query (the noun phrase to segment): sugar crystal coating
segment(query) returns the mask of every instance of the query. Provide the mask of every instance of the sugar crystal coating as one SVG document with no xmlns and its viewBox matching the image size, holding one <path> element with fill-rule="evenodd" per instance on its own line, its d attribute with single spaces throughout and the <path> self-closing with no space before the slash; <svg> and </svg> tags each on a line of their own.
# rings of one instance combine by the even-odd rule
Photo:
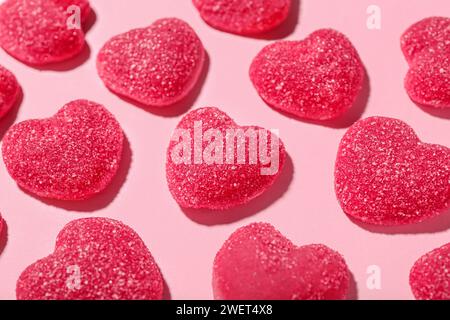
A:
<svg viewBox="0 0 450 320">
<path fill-rule="evenodd" d="M 434 53 L 440 51 L 447 51 L 450 45 L 450 18 L 442 17 L 429 17 L 415 23 L 406 30 L 401 37 L 401 48 L 408 62 L 412 63 L 416 57 L 425 52 Z"/>
<path fill-rule="evenodd" d="M 114 37 L 107 42 L 100 51 L 97 58 L 97 68 L 99 76 L 110 90 L 116 93 L 148 106 L 156 106 L 160 107 L 171 105 L 181 100 L 188 95 L 198 81 L 205 59 L 205 51 L 200 40 L 192 28 L 184 21 L 174 18 L 159 19 L 146 28 L 132 30 Z"/>
<path fill-rule="evenodd" d="M 367 223 L 379 225 L 398 225 L 418 222 L 436 215 L 447 208 L 450 197 L 450 149 L 443 146 L 423 143 L 418 138 L 411 127 L 399 120 L 390 118 L 378 117 L 372 117 L 356 122 L 346 133 L 340 143 L 335 166 L 335 188 L 338 199 L 345 213 L 356 219 Z"/>
<path fill-rule="evenodd" d="M 0 238 L 2 235 L 3 228 L 4 222 L 4 221 L 0 213 Z"/>
<path fill-rule="evenodd" d="M 173 137 L 170 142 L 167 152 L 166 169 L 166 176 L 170 192 L 179 205 L 186 208 L 222 210 L 244 204 L 257 197 L 271 187 L 281 173 L 285 160 L 286 155 L 283 143 L 275 136 L 278 141 L 278 147 L 272 147 L 272 134 L 267 130 L 259 127 L 251 126 L 239 127 L 227 114 L 216 108 L 200 108 L 189 113 L 181 120 L 175 131 L 186 129 L 191 139 L 188 143 L 191 153 L 187 163 L 174 161 L 174 153 L 176 153 L 181 142 L 187 142 L 184 138 L 180 139 Z M 258 160 L 256 163 L 251 163 L 249 154 L 251 149 L 250 136 L 245 136 L 245 161 L 238 163 L 238 138 L 229 144 L 222 140 L 223 149 L 217 152 L 220 157 L 220 162 L 209 163 L 203 159 L 200 163 L 196 163 L 194 146 L 195 142 L 194 137 L 195 124 L 201 122 L 202 129 L 201 134 L 203 138 L 207 136 L 207 131 L 216 130 L 225 138 L 229 129 L 242 129 L 245 135 L 248 129 L 262 133 L 256 135 L 256 143 L 259 147 L 266 141 L 267 145 L 266 153 L 273 162 L 279 161 L 277 166 L 272 174 L 263 175 L 260 169 L 272 166 L 272 161 L 268 165 Z M 202 148 L 203 156 L 211 144 L 210 140 L 205 138 L 199 143 Z M 234 155 L 231 163 L 227 162 L 227 152 Z M 268 140 L 261 140 L 266 136 Z"/>
<path fill-rule="evenodd" d="M 298 247 L 293 244 L 271 225 L 266 223 L 255 223 L 241 228 L 234 232 L 224 244 L 215 257 L 213 271 L 213 287 L 215 299 L 233 300 L 332 300 L 345 299 L 349 288 L 349 270 L 344 260 L 340 254 L 323 245 L 317 244 Z"/>
<path fill-rule="evenodd" d="M 288 16 L 291 5 L 291 0 L 193 0 L 194 4 L 199 11 L 202 18 L 211 26 L 220 30 L 233 33 L 245 35 L 253 35 L 263 33 L 271 30 L 275 28 L 285 21 Z"/>
<path fill-rule="evenodd" d="M 364 68 L 357 52 L 351 43 L 342 33 L 329 29 L 322 29 L 313 33 L 302 41 L 278 41 L 263 48 L 254 59 L 250 68 L 250 78 L 257 91 L 263 100 L 272 107 L 301 118 L 316 120 L 325 120 L 337 118 L 347 111 L 354 103 L 362 88 L 365 75 Z"/>
<path fill-rule="evenodd" d="M 16 291 L 17 299 L 22 300 L 156 300 L 162 298 L 163 288 L 163 280 L 158 267 L 151 254 L 144 243 L 134 230 L 118 221 L 104 218 L 88 218 L 73 221 L 67 224 L 58 235 L 55 250 L 52 254 L 27 267 L 20 276 L 17 282 Z"/>
<path fill-rule="evenodd" d="M 425 300 L 450 300 L 450 243 L 447 244 L 424 255 L 416 261 L 410 272 L 409 282 L 413 293 L 416 299 Z"/>
<path fill-rule="evenodd" d="M 450 18 L 438 17 L 430 17 L 422 20 L 414 24 L 402 35 L 401 42 L 402 50 L 410 66 L 410 68 L 405 79 L 405 87 L 411 99 L 420 105 L 429 106 L 437 108 L 450 108 Z"/>
<path fill-rule="evenodd" d="M 14 75 L 4 67 L 0 66 L 0 119 L 5 116 L 8 112 L 14 105 L 17 101 L 19 97 L 21 89 Z"/>
<path fill-rule="evenodd" d="M 89 1 L 85 0 L 6 0 L 0 7 L 0 44 L 4 50 L 17 59 L 28 64 L 35 65 L 43 65 L 66 60 L 75 56 L 81 52 L 85 45 L 84 36 L 84 32 L 79 28 L 69 28 L 68 21 L 72 13 L 68 8 L 72 5 L 76 5 L 80 7 L 81 11 L 81 22 L 85 22 L 90 11 Z"/>
<path fill-rule="evenodd" d="M 53 117 L 40 120 L 30 120 L 18 123 L 10 128 L 3 139 L 2 152 L 4 162 L 9 173 L 19 186 L 28 191 L 42 197 L 66 200 L 80 200 L 88 198 L 102 191 L 109 184 L 116 173 L 121 160 L 124 136 L 121 128 L 114 116 L 101 105 L 85 100 L 77 100 L 67 104 L 56 113 Z"/>
</svg>

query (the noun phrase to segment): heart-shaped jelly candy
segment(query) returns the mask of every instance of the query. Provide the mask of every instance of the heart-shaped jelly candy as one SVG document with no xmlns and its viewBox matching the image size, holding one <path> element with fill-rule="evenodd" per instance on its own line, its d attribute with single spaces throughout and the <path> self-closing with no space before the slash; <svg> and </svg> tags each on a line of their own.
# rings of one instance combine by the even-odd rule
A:
<svg viewBox="0 0 450 320">
<path fill-rule="evenodd" d="M 411 127 L 400 120 L 382 117 L 371 117 L 357 122 L 349 129 L 341 141 L 335 166 L 335 188 L 338 199 L 345 213 L 358 220 L 368 223 L 380 225 L 394 225 L 414 223 L 436 215 L 446 209 L 450 196 L 450 150 L 444 146 L 422 143 L 416 135 Z"/>
<path fill-rule="evenodd" d="M 304 119 L 321 120 L 327 120 L 337 118 L 347 111 L 355 102 L 362 88 L 365 75 L 364 68 L 357 52 L 350 41 L 342 33 L 329 29 L 321 29 L 311 34 L 304 41 L 280 41 L 271 44 L 262 49 L 254 59 L 250 68 L 250 78 L 257 91 L 264 101 L 272 107 Z"/>
<path fill-rule="evenodd" d="M 16 294 L 18 299 L 23 300 L 153 300 L 162 299 L 163 289 L 163 281 L 160 271 L 147 247 L 138 235 L 129 227 L 118 221 L 104 218 L 88 218 L 73 221 L 66 225 L 57 237 L 55 251 L 50 255 L 27 267 L 22 273 L 17 281 Z"/>
<path fill-rule="evenodd" d="M 213 272 L 213 287 L 215 299 L 236 300 L 309 300 L 313 299 L 328 300 L 345 299 L 349 288 L 349 271 L 344 260 L 340 254 L 323 245 L 310 245 L 298 247 L 293 244 L 272 226 L 265 223 L 255 223 L 241 228 L 234 232 L 224 244 L 215 257 Z"/>
<path fill-rule="evenodd" d="M 228 115 L 216 108 L 201 108 L 191 112 L 182 119 L 175 130 L 167 152 L 166 173 L 169 188 L 174 198 L 180 206 L 187 208 L 223 210 L 246 203 L 265 192 L 274 182 L 280 174 L 285 161 L 285 150 L 283 144 L 275 133 L 259 127 L 251 126 L 238 126 Z"/>
<path fill-rule="evenodd" d="M 121 127 L 112 114 L 101 105 L 85 100 L 77 100 L 67 104 L 56 113 L 53 117 L 40 120 L 28 120 L 14 125 L 7 132 L 3 140 L 2 151 L 4 162 L 9 173 L 19 186 L 27 191 L 42 197 L 64 200 L 82 200 L 90 197 L 106 188 L 116 174 L 121 160 L 124 136 Z"/>
<path fill-rule="evenodd" d="M 159 19 L 148 27 L 134 30 L 115 36 L 106 43 L 100 51 L 97 58 L 97 66 L 98 74 L 109 89 L 118 94 L 148 106 L 155 106 L 160 107 L 174 104 L 188 95 L 199 79 L 206 55 L 202 43 L 192 28 L 184 21 L 174 18 Z"/>
</svg>

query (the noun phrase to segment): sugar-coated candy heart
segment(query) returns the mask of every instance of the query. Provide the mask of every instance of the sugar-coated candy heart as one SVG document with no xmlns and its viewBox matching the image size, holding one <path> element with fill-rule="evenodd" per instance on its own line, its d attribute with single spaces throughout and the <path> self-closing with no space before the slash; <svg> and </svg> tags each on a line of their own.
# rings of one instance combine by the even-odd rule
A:
<svg viewBox="0 0 450 320">
<path fill-rule="evenodd" d="M 74 12 L 68 10 L 72 4 L 79 7 L 81 12 L 80 21 L 85 22 L 90 12 L 89 2 L 86 0 L 6 0 L 0 7 L 0 44 L 4 50 L 17 59 L 28 64 L 35 65 L 43 65 L 66 60 L 75 56 L 81 52 L 85 44 L 84 33 L 81 28 L 74 27 L 68 23 Z"/>
<path fill-rule="evenodd" d="M 425 52 L 447 51 L 450 44 L 450 18 L 442 17 L 429 17 L 431 18 L 426 18 L 415 23 L 406 30 L 401 37 L 401 47 L 404 55 L 408 62 L 412 63 L 416 57 Z"/>
<path fill-rule="evenodd" d="M 17 101 L 21 90 L 19 85 L 14 75 L 4 67 L 0 66 L 0 119 L 5 116 L 8 112 L 14 105 Z"/>
<path fill-rule="evenodd" d="M 345 134 L 340 144 L 335 167 L 335 188 L 338 199 L 345 213 L 354 218 L 363 222 L 379 225 L 398 225 L 418 222 L 436 215 L 446 209 L 450 196 L 450 150 L 444 146 L 422 143 L 416 135 L 411 127 L 400 120 L 382 117 L 372 117 L 356 122 Z"/>
<path fill-rule="evenodd" d="M 421 105 L 429 106 L 439 108 L 450 108 L 450 18 L 440 17 L 430 17 L 422 20 L 414 24 L 402 35 L 401 42 L 402 50 L 410 66 L 410 68 L 405 79 L 405 87 L 412 100 Z"/>
<path fill-rule="evenodd" d="M 205 50 L 200 40 L 192 28 L 184 21 L 174 18 L 164 18 L 156 21 L 147 28 L 135 29 L 112 38 L 104 45 L 97 57 L 97 68 L 99 75 L 105 84 L 111 91 L 148 106 L 164 106 L 171 105 L 183 99 L 193 88 L 198 80 L 205 61 Z"/>
<path fill-rule="evenodd" d="M 258 93 L 266 103 L 275 108 L 298 117 L 313 120 L 327 120 L 339 117 L 353 105 L 362 88 L 365 75 L 364 68 L 357 52 L 350 41 L 342 34 L 334 30 L 328 29 L 321 29 L 311 34 L 304 41 L 278 41 L 263 48 L 254 59 L 250 68 L 250 78 Z"/>
<path fill-rule="evenodd" d="M 112 114 L 101 105 L 85 100 L 77 100 L 67 104 L 56 113 L 53 117 L 41 120 L 30 120 L 19 123 L 11 127 L 6 134 L 3 140 L 2 150 L 4 162 L 9 173 L 19 186 L 28 191 L 42 197 L 66 200 L 80 200 L 88 198 L 102 191 L 111 181 L 118 169 L 121 160 L 124 136 L 121 127 Z"/>
<path fill-rule="evenodd" d="M 450 243 L 449 243 L 426 254 L 417 260 L 411 270 L 409 280 L 412 291 L 416 299 L 425 300 L 450 300 Z"/>
<path fill-rule="evenodd" d="M 0 237 L 2 234 L 4 222 L 2 217 L 0 213 Z"/>
<path fill-rule="evenodd" d="M 223 31 L 244 35 L 251 35 L 263 33 L 273 29 L 285 21 L 288 16 L 291 5 L 291 0 L 193 0 L 194 4 L 199 11 L 203 20 L 213 27 Z"/>
<path fill-rule="evenodd" d="M 249 126 L 239 127 L 227 114 L 216 108 L 202 108 L 190 112 L 180 121 L 170 142 L 167 153 L 166 170 L 166 175 L 170 192 L 179 205 L 186 208 L 222 210 L 246 203 L 260 195 L 272 185 L 279 175 L 283 167 L 286 156 L 284 146 L 278 137 L 271 131 L 255 126 Z"/>
<path fill-rule="evenodd" d="M 118 221 L 104 218 L 88 218 L 73 221 L 67 224 L 58 235 L 55 250 L 52 254 L 27 267 L 22 273 L 17 281 L 16 292 L 17 298 L 21 300 L 156 300 L 162 298 L 163 290 L 163 280 L 158 267 L 147 247 L 137 233 L 129 227 Z"/>
<path fill-rule="evenodd" d="M 213 271 L 213 291 L 216 299 L 233 300 L 331 300 L 346 299 L 349 287 L 349 271 L 342 256 L 324 245 L 317 244 L 298 247 L 293 244 L 271 225 L 266 223 L 255 223 L 241 228 L 234 232 L 224 244 L 215 257 Z"/>
</svg>

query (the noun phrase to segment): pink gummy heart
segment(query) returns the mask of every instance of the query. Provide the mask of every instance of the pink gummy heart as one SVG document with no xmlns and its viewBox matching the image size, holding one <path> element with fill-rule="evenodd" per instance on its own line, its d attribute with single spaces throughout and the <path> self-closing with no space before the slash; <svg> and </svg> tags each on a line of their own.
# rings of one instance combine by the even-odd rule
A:
<svg viewBox="0 0 450 320">
<path fill-rule="evenodd" d="M 269 45 L 262 49 L 254 59 L 250 68 L 250 78 L 258 93 L 266 103 L 275 108 L 301 118 L 316 120 L 325 120 L 337 118 L 349 109 L 354 103 L 362 88 L 365 73 L 364 68 L 357 52 L 351 43 L 342 33 L 329 29 L 321 29 L 311 34 L 304 41 L 280 41 Z"/>
<path fill-rule="evenodd" d="M 349 271 L 345 262 L 340 254 L 323 245 L 310 245 L 299 247 L 295 246 L 271 225 L 264 223 L 255 223 L 241 228 L 234 232 L 224 244 L 215 257 L 213 271 L 213 287 L 215 299 L 234 300 L 338 300 L 346 298 L 349 286 Z"/>
<path fill-rule="evenodd" d="M 436 215 L 446 209 L 450 196 L 450 149 L 443 146 L 422 143 L 416 135 L 411 127 L 399 120 L 381 117 L 371 117 L 357 122 L 345 134 L 340 144 L 335 167 L 335 188 L 338 199 L 345 213 L 356 219 L 367 223 L 381 225 L 396 225 L 414 223 Z"/>
<path fill-rule="evenodd" d="M 223 31 L 244 35 L 251 35 L 263 33 L 273 29 L 285 21 L 288 16 L 291 5 L 291 0 L 193 0 L 194 4 L 199 11 L 203 20 L 213 27 Z"/>
<path fill-rule="evenodd" d="M 111 91 L 148 106 L 164 106 L 171 105 L 183 99 L 191 91 L 198 80 L 205 60 L 205 51 L 200 40 L 192 28 L 184 21 L 174 18 L 156 20 L 152 25 L 146 28 L 132 30 L 128 32 L 114 37 L 105 44 L 99 53 L 97 59 L 97 68 L 99 75 L 105 84 Z"/>
<path fill-rule="evenodd" d="M 0 213 L 0 237 L 1 237 L 3 229 L 4 222 L 2 217 Z"/>
<path fill-rule="evenodd" d="M 5 116 L 18 100 L 21 89 L 14 75 L 4 67 L 0 66 L 0 119 Z"/>
<path fill-rule="evenodd" d="M 42 197 L 66 200 L 80 200 L 88 198 L 105 189 L 115 175 L 120 163 L 124 138 L 122 130 L 114 116 L 101 105 L 85 100 L 77 100 L 67 104 L 56 113 L 53 117 L 41 120 L 30 120 L 19 123 L 11 127 L 6 134 L 3 140 L 2 150 L 4 162 L 9 173 L 19 186 L 28 191 Z"/>
<path fill-rule="evenodd" d="M 272 185 L 279 175 L 283 167 L 286 158 L 284 146 L 277 136 L 268 130 L 254 126 L 239 127 L 227 114 L 216 108 L 201 108 L 188 113 L 179 123 L 172 138 L 167 152 L 166 175 L 170 192 L 179 205 L 186 208 L 222 210 L 246 203 L 265 192 Z M 266 159 L 260 155 L 268 155 Z"/>
<path fill-rule="evenodd" d="M 449 243 L 426 254 L 416 261 L 410 272 L 409 282 L 413 293 L 416 299 L 425 300 L 450 300 L 450 243 Z"/>
<path fill-rule="evenodd" d="M 85 44 L 84 33 L 80 26 L 74 28 L 70 23 L 72 15 L 76 14 L 75 11 L 70 10 L 72 5 L 80 7 L 80 23 L 85 22 L 90 12 L 90 8 L 88 0 L 6 0 L 0 7 L 0 44 L 4 50 L 17 59 L 28 64 L 35 65 L 43 65 L 66 60 L 75 56 L 81 52 Z"/>
<path fill-rule="evenodd" d="M 163 290 L 163 280 L 158 267 L 151 254 L 139 236 L 129 227 L 118 221 L 102 218 L 88 218 L 73 221 L 66 225 L 57 237 L 55 251 L 50 255 L 27 267 L 22 273 L 17 281 L 16 292 L 17 299 L 22 300 L 156 300 L 162 298 Z"/>
<path fill-rule="evenodd" d="M 410 68 L 405 79 L 405 87 L 411 99 L 421 105 L 429 106 L 439 108 L 450 108 L 450 18 L 438 17 L 430 17 L 422 20 L 414 24 L 402 35 L 401 42 L 402 50 L 409 64 Z"/>
</svg>

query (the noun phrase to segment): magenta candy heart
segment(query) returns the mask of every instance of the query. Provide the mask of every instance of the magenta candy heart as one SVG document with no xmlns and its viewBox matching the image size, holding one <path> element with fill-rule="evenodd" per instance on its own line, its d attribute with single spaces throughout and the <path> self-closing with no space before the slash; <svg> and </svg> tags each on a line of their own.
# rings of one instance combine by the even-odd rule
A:
<svg viewBox="0 0 450 320">
<path fill-rule="evenodd" d="M 36 262 L 25 269 L 17 281 L 16 294 L 18 300 L 154 300 L 162 298 L 163 290 L 163 280 L 158 267 L 151 254 L 139 236 L 129 227 L 118 221 L 102 218 L 88 218 L 73 221 L 66 225 L 57 237 L 55 251 L 50 255 Z"/>
<path fill-rule="evenodd" d="M 443 146 L 423 143 L 419 139 L 411 127 L 399 120 L 390 118 L 378 117 L 372 117 L 356 122 L 345 134 L 340 144 L 335 166 L 335 188 L 338 199 L 345 213 L 354 218 L 363 222 L 380 225 L 398 225 L 418 222 L 434 216 L 446 209 L 450 198 L 450 149 Z"/>
<path fill-rule="evenodd" d="M 406 30 L 401 39 L 402 50 L 409 64 L 410 68 L 405 79 L 405 87 L 411 99 L 421 105 L 439 108 L 450 108 L 450 18 L 440 17 L 430 17 L 422 20 L 414 24 Z"/>
<path fill-rule="evenodd" d="M 193 0 L 194 4 L 200 13 L 203 20 L 213 27 L 223 31 L 244 35 L 251 35 L 263 33 L 272 30 L 282 23 L 287 19 L 291 5 L 291 0 Z"/>
<path fill-rule="evenodd" d="M 18 100 L 20 95 L 21 89 L 14 75 L 4 67 L 0 66 L 0 119 L 6 115 L 11 109 Z"/>
<path fill-rule="evenodd" d="M 56 113 L 53 117 L 40 120 L 28 120 L 14 125 L 7 132 L 3 140 L 2 151 L 4 162 L 9 173 L 19 186 L 28 191 L 42 197 L 64 200 L 81 200 L 89 198 L 105 189 L 112 180 L 118 169 L 122 154 L 124 136 L 121 127 L 112 114 L 101 105 L 85 100 L 77 100 L 67 104 Z"/>
<path fill-rule="evenodd" d="M 416 261 L 410 272 L 409 282 L 413 293 L 416 299 L 425 300 L 450 300 L 450 243 L 449 243 L 424 255 Z"/>
<path fill-rule="evenodd" d="M 365 73 L 364 68 L 357 52 L 350 41 L 342 33 L 329 29 L 324 29 L 314 32 L 302 41 L 281 41 L 273 43 L 263 48 L 254 59 L 250 68 L 250 77 L 253 84 L 262 99 L 272 107 L 301 118 L 316 120 L 327 120 L 337 118 L 347 111 L 355 102 L 362 88 Z"/>
<path fill-rule="evenodd" d="M 17 59 L 28 64 L 37 65 L 43 65 L 66 60 L 75 56 L 81 52 L 85 45 L 84 34 L 81 25 L 74 28 L 69 24 L 71 15 L 75 14 L 69 9 L 74 4 L 80 8 L 80 24 L 86 21 L 91 9 L 87 0 L 6 0 L 0 7 L 0 44 L 4 50 Z"/>
<path fill-rule="evenodd" d="M 156 106 L 160 107 L 171 105 L 181 100 L 189 94 L 199 79 L 205 60 L 205 51 L 200 40 L 192 28 L 184 21 L 174 18 L 159 19 L 147 28 L 135 29 L 123 34 L 118 35 L 109 40 L 100 51 L 97 58 L 97 68 L 99 76 L 110 90 L 118 94 L 148 106 Z"/>
<path fill-rule="evenodd" d="M 349 271 L 345 262 L 340 254 L 323 245 L 310 245 L 298 247 L 293 244 L 272 226 L 265 223 L 255 223 L 241 228 L 234 232 L 224 244 L 215 257 L 213 272 L 213 287 L 215 299 L 236 300 L 333 300 L 346 298 L 349 286 Z"/>
<path fill-rule="evenodd" d="M 167 152 L 166 175 L 170 192 L 181 207 L 198 209 L 203 208 L 207 209 L 222 210 L 246 203 L 265 192 L 275 182 L 283 167 L 286 155 L 283 144 L 276 135 L 263 128 L 252 126 L 238 126 L 228 115 L 216 108 L 203 108 L 192 111 L 181 120 L 176 129 L 171 141 Z M 226 136 L 230 138 L 227 143 Z"/>
</svg>

